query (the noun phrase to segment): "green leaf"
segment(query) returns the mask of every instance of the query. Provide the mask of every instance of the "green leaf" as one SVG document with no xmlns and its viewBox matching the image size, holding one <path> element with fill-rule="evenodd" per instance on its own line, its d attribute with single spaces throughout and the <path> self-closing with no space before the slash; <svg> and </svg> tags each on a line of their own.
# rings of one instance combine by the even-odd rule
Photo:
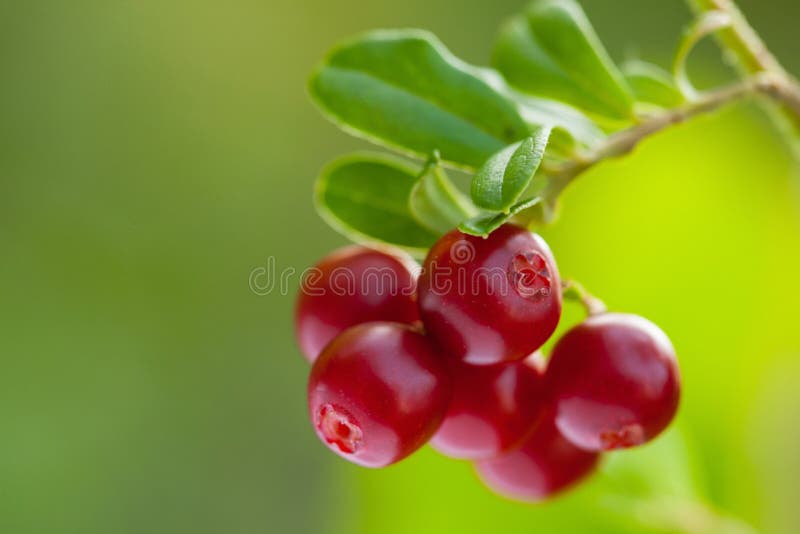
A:
<svg viewBox="0 0 800 534">
<path fill-rule="evenodd" d="M 531 124 L 538 124 L 552 129 L 548 145 L 548 150 L 564 148 L 564 142 L 560 140 L 565 137 L 569 138 L 569 145 L 579 144 L 585 147 L 590 147 L 602 141 L 606 136 L 602 129 L 594 122 L 572 106 L 552 100 L 516 93 L 513 98 L 520 104 L 520 110 L 524 118 Z"/>
<path fill-rule="evenodd" d="M 477 211 L 470 201 L 450 180 L 438 161 L 434 161 L 425 166 L 418 180 L 412 189 L 409 198 L 409 205 L 410 211 L 416 220 L 424 226 L 435 232 L 442 234 L 449 231 L 465 220 L 476 215 Z"/>
<path fill-rule="evenodd" d="M 455 58 L 434 35 L 420 30 L 380 30 L 365 34 L 336 48 L 314 72 L 309 83 L 310 94 L 323 112 L 338 125 L 353 134 L 411 155 L 424 157 L 438 149 L 444 161 L 466 168 L 478 168 L 493 152 L 530 134 L 530 130 L 520 115 L 515 104 L 482 78 L 480 71 Z"/>
<path fill-rule="evenodd" d="M 588 144 L 605 136 L 604 131 L 590 118 L 582 111 L 574 106 L 561 101 L 521 92 L 510 85 L 497 70 L 490 68 L 475 68 L 474 72 L 509 100 L 515 103 L 520 114 L 532 131 L 544 126 L 551 127 L 561 127 L 572 132 L 576 138 Z"/>
<path fill-rule="evenodd" d="M 653 64 L 638 60 L 626 62 L 623 66 L 623 72 L 629 85 L 633 91 L 637 101 L 652 104 L 666 108 L 678 106 L 686 100 L 677 88 L 672 77 L 669 72 Z"/>
<path fill-rule="evenodd" d="M 580 6 L 574 0 L 535 0 L 524 14 L 515 17 L 502 29 L 493 53 L 493 64 L 512 85 L 525 92 L 566 102 L 594 114 L 618 120 L 633 119 L 633 98 L 624 78 L 610 58 Z"/>
<path fill-rule="evenodd" d="M 492 155 L 474 177 L 471 186 L 471 196 L 473 201 L 478 207 L 498 211 L 506 211 L 514 204 L 530 184 L 543 157 L 550 133 L 550 128 L 541 128 L 531 136 L 518 143 L 509 146 Z"/>
<path fill-rule="evenodd" d="M 422 226 L 413 218 L 408 207 L 408 198 L 417 180 L 417 171 L 400 160 L 384 155 L 364 153 L 345 156 L 328 165 L 319 176 L 315 189 L 315 201 L 317 210 L 323 219 L 336 230 L 354 241 L 375 241 L 387 243 L 403 248 L 419 256 L 436 241 L 437 234 Z"/>
<path fill-rule="evenodd" d="M 510 208 L 508 212 L 499 212 L 484 214 L 468 220 L 459 225 L 459 229 L 464 233 L 477 236 L 485 237 L 498 228 L 514 216 L 523 211 L 538 205 L 542 201 L 537 196 L 517 203 Z"/>
</svg>

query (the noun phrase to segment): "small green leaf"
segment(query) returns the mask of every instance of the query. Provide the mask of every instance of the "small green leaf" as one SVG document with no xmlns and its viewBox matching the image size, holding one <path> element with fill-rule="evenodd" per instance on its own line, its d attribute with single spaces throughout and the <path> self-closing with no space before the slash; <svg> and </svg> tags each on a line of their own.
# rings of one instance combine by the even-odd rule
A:
<svg viewBox="0 0 800 534">
<path fill-rule="evenodd" d="M 633 118 L 633 98 L 624 78 L 607 53 L 579 4 L 573 0 L 535 0 L 524 14 L 515 17 L 502 29 L 493 54 L 493 64 L 512 85 L 525 92 L 566 102 L 594 114 L 618 120 L 629 120 Z"/>
<path fill-rule="evenodd" d="M 527 189 L 533 178 L 545 152 L 550 132 L 550 128 L 541 128 L 531 136 L 492 155 L 474 177 L 471 186 L 471 196 L 474 203 L 481 208 L 498 211 L 507 211 Z"/>
<path fill-rule="evenodd" d="M 371 32 L 336 48 L 313 74 L 309 83 L 310 94 L 323 112 L 339 126 L 353 134 L 411 155 L 424 157 L 438 149 L 444 161 L 466 168 L 478 168 L 493 152 L 530 134 L 530 130 L 518 112 L 517 106 L 483 78 L 479 70 L 464 63 L 453 56 L 434 35 L 420 30 L 381 30 Z"/>
<path fill-rule="evenodd" d="M 703 38 L 716 32 L 731 26 L 732 20 L 729 12 L 720 10 L 703 11 L 686 30 L 680 42 L 673 61 L 673 75 L 680 93 L 689 98 L 696 97 L 697 92 L 690 80 L 686 68 L 689 55 Z"/>
<path fill-rule="evenodd" d="M 685 99 L 676 86 L 672 77 L 669 72 L 653 64 L 638 60 L 625 62 L 622 69 L 628 83 L 632 90 L 637 101 L 652 104 L 666 108 L 674 107 L 683 103 Z"/>
<path fill-rule="evenodd" d="M 464 233 L 477 236 L 485 237 L 498 228 L 514 216 L 523 211 L 533 207 L 541 202 L 541 198 L 535 197 L 517 203 L 510 208 L 508 212 L 499 212 L 484 214 L 468 220 L 459 225 L 459 229 Z"/>
<path fill-rule="evenodd" d="M 423 254 L 437 239 L 437 234 L 422 226 L 413 218 L 408 207 L 408 198 L 417 180 L 418 172 L 400 160 L 384 155 L 366 153 L 346 156 L 338 159 L 327 166 L 319 176 L 315 189 L 315 200 L 317 211 L 328 224 L 347 237 L 355 241 L 378 241 L 401 247 L 417 255 Z"/>
<path fill-rule="evenodd" d="M 732 25 L 732 20 L 729 12 L 720 10 L 703 11 L 686 30 L 680 42 L 673 61 L 673 73 L 679 92 L 690 99 L 697 95 L 697 91 L 691 82 L 686 68 L 689 55 L 703 38 Z"/>
<path fill-rule="evenodd" d="M 470 201 L 450 180 L 438 161 L 434 161 L 425 166 L 417 182 L 412 188 L 409 198 L 409 207 L 412 214 L 419 223 L 433 231 L 441 234 L 449 231 L 465 220 L 476 215 L 477 211 Z"/>
</svg>

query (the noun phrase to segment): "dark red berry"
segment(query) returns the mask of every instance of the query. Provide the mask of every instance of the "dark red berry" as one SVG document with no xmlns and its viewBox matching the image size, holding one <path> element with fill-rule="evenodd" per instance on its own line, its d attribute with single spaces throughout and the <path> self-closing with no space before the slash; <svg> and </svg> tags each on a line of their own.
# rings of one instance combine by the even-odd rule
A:
<svg viewBox="0 0 800 534">
<path fill-rule="evenodd" d="M 520 444 L 531 431 L 542 414 L 543 361 L 538 353 L 520 361 L 489 366 L 478 366 L 457 362 L 451 364 L 453 394 L 445 419 L 430 442 L 433 448 L 445 455 L 455 458 L 476 460 L 494 457 Z"/>
<path fill-rule="evenodd" d="M 336 251 L 325 258 L 309 271 L 303 282 L 297 301 L 295 319 L 297 341 L 306 359 L 313 362 L 324 347 L 339 333 L 352 326 L 371 321 L 388 321 L 412 324 L 419 319 L 415 294 L 417 265 L 411 258 L 400 252 L 390 254 L 359 246 L 349 246 Z"/>
<path fill-rule="evenodd" d="M 426 337 L 408 326 L 395 323 L 375 322 L 352 327 L 336 337 L 323 351 L 312 367 L 308 388 L 308 400 L 311 419 L 318 436 L 331 450 L 354 463 L 369 467 L 383 467 L 403 459 L 427 442 L 436 430 L 445 414 L 450 397 L 450 381 L 445 365 Z"/>
<path fill-rule="evenodd" d="M 599 459 L 599 454 L 579 449 L 564 438 L 558 431 L 551 418 L 545 418 L 534 430 L 521 447 L 496 458 L 477 462 L 475 466 L 479 477 L 494 492 L 511 499 L 527 502 L 538 502 L 544 500 L 565 489 L 587 476 L 594 470 Z"/>
<path fill-rule="evenodd" d="M 542 346 L 555 330 L 561 314 L 561 295 L 559 274 L 550 250 L 539 236 L 519 227 L 505 224 L 485 238 L 467 235 L 455 230 L 442 237 L 431 249 L 424 263 L 419 282 L 420 315 L 427 331 L 447 354 L 471 364 L 486 365 L 522 359 Z"/>
<path fill-rule="evenodd" d="M 556 423 L 562 434 L 576 445 L 588 450 L 607 450 L 631 447 L 651 440 L 669 425 L 677 410 L 680 392 L 679 371 L 674 349 L 666 335 L 654 324 L 639 316 L 614 313 L 604 313 L 590 317 L 566 333 L 554 347 L 546 374 L 546 386 L 555 410 Z"/>
</svg>

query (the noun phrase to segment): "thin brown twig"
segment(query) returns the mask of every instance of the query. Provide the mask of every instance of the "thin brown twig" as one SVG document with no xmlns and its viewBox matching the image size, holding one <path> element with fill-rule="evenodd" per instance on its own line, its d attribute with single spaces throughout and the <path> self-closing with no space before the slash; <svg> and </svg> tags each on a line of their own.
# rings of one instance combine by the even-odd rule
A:
<svg viewBox="0 0 800 534">
<path fill-rule="evenodd" d="M 769 73 L 764 73 L 735 84 L 718 89 L 702 93 L 695 99 L 675 108 L 665 110 L 649 117 L 631 127 L 612 134 L 603 142 L 586 152 L 576 154 L 571 160 L 556 166 L 549 166 L 546 171 L 551 181 L 544 196 L 550 201 L 554 201 L 567 185 L 586 170 L 607 159 L 618 157 L 630 153 L 641 141 L 670 126 L 716 110 L 727 104 L 760 94 L 768 96 L 786 106 L 800 118 L 800 88 L 783 77 Z"/>
</svg>

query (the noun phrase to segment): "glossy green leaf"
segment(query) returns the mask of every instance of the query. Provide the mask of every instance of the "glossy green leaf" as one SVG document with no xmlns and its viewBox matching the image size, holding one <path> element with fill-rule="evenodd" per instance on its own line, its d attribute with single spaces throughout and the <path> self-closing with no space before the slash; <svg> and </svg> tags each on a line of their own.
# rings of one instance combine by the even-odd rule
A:
<svg viewBox="0 0 800 534">
<path fill-rule="evenodd" d="M 633 91 L 637 101 L 668 108 L 674 107 L 682 103 L 685 99 L 676 86 L 672 77 L 669 72 L 653 64 L 637 60 L 627 62 L 623 67 L 623 72 L 629 85 Z"/>
<path fill-rule="evenodd" d="M 588 147 L 602 140 L 607 134 L 590 118 L 580 110 L 573 106 L 560 101 L 524 93 L 513 88 L 507 82 L 496 70 L 487 68 L 474 69 L 478 75 L 498 91 L 517 105 L 520 114 L 533 132 L 542 127 L 548 127 L 553 130 L 549 144 L 549 149 L 553 142 L 553 136 L 558 129 L 569 135 L 575 143 Z"/>
<path fill-rule="evenodd" d="M 548 151 L 556 151 L 569 153 L 574 145 L 580 145 L 586 148 L 595 145 L 603 140 L 606 136 L 602 129 L 593 121 L 574 107 L 557 101 L 517 93 L 514 98 L 520 105 L 520 110 L 523 116 L 531 124 L 539 124 L 552 130 L 548 142 Z"/>
<path fill-rule="evenodd" d="M 512 85 L 525 92 L 566 102 L 594 114 L 618 120 L 633 119 L 633 98 L 624 78 L 608 55 L 580 6 L 574 0 L 535 0 L 524 14 L 514 17 L 502 29 L 493 53 L 493 64 Z"/>
<path fill-rule="evenodd" d="M 385 155 L 371 154 L 355 154 L 338 159 L 325 168 L 317 180 L 315 191 L 316 209 L 326 222 L 345 236 L 355 241 L 378 241 L 401 247 L 419 255 L 436 240 L 437 234 L 419 224 L 409 212 L 408 198 L 417 180 L 417 171 L 403 162 Z"/>
<path fill-rule="evenodd" d="M 417 183 L 412 188 L 409 198 L 409 204 L 410 212 L 419 223 L 433 231 L 442 234 L 454 228 L 463 221 L 476 215 L 477 211 L 467 196 L 462 193 L 450 180 L 437 160 L 424 167 Z"/>
<path fill-rule="evenodd" d="M 481 208 L 498 211 L 507 211 L 528 188 L 541 162 L 547 145 L 550 132 L 550 128 L 541 128 L 531 136 L 515 144 L 509 146 L 492 155 L 474 177 L 471 186 L 471 196 L 474 203 Z"/>
<path fill-rule="evenodd" d="M 381 30 L 368 33 L 335 49 L 313 74 L 309 84 L 310 94 L 323 112 L 337 124 L 351 133 L 411 155 L 426 156 L 438 149 L 444 161 L 461 167 L 478 168 L 493 152 L 530 134 L 530 129 L 520 115 L 516 105 L 480 76 L 480 71 L 455 58 L 434 35 L 420 30 Z"/>
<path fill-rule="evenodd" d="M 514 216 L 523 211 L 533 207 L 541 202 L 541 198 L 535 197 L 517 203 L 510 208 L 508 212 L 498 212 L 483 214 L 468 220 L 459 225 L 459 229 L 464 233 L 472 235 L 485 237 L 498 228 Z"/>
</svg>

